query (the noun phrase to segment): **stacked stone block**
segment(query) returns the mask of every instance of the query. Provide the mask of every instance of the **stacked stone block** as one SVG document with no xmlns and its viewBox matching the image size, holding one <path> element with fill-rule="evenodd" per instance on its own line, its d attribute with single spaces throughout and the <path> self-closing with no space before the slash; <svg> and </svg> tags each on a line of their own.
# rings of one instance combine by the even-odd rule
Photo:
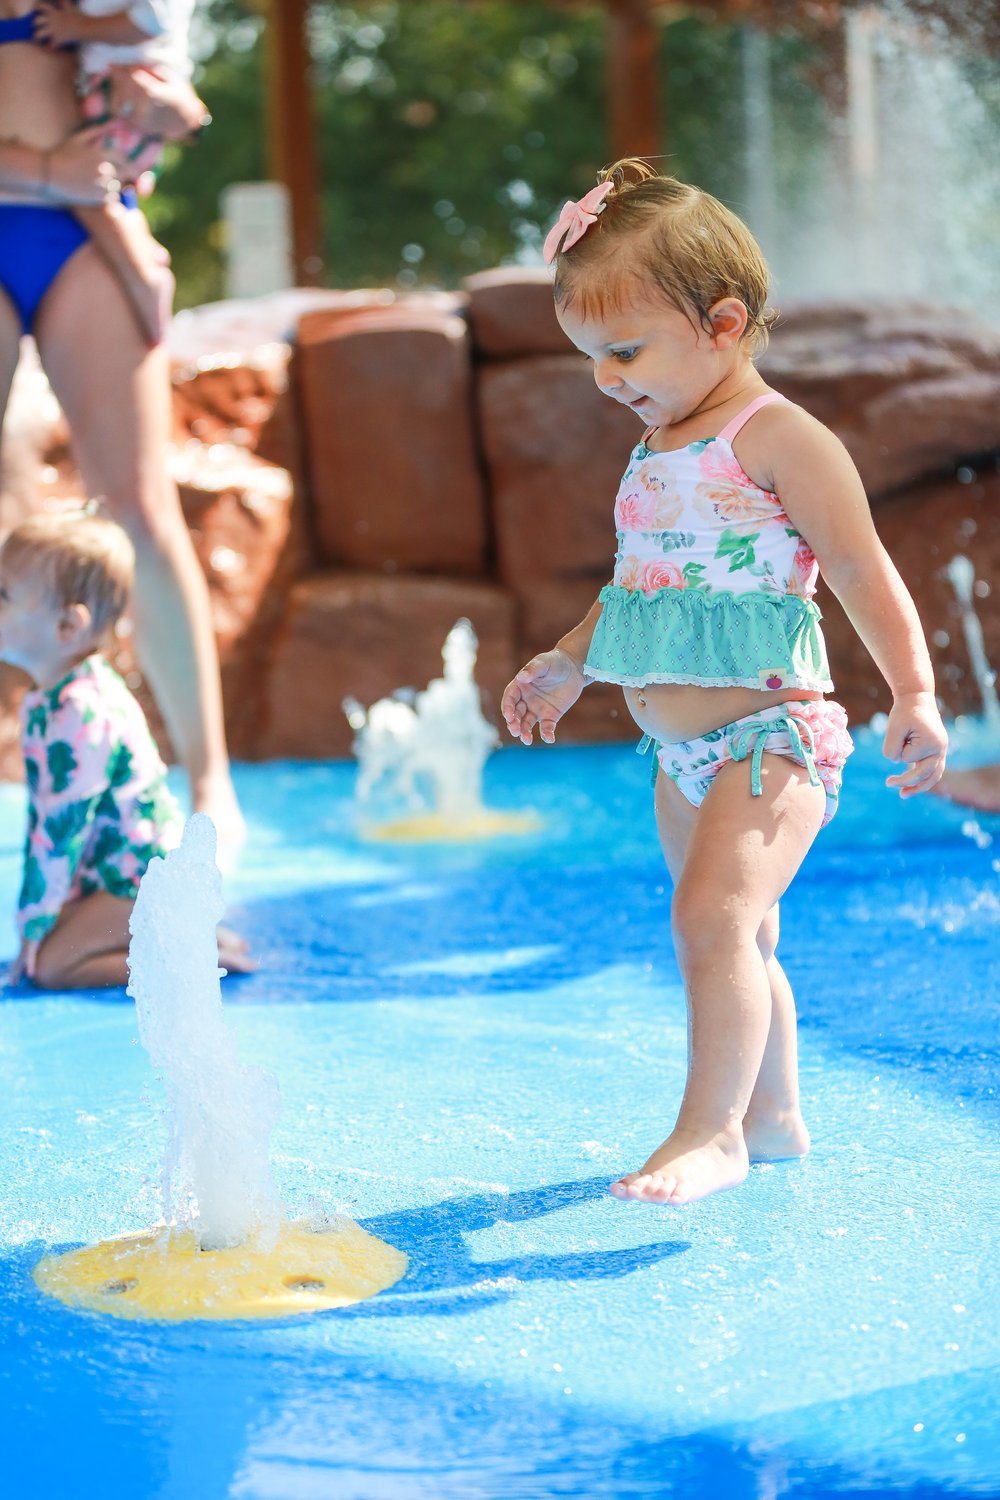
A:
<svg viewBox="0 0 1000 1500">
<path fill-rule="evenodd" d="M 351 733 L 340 705 L 347 695 L 365 702 L 438 675 L 443 637 L 461 615 L 470 618 L 480 639 L 479 675 L 486 711 L 497 721 L 499 694 L 516 667 L 581 619 L 610 575 L 614 551 L 613 497 L 629 451 L 642 432 L 634 416 L 597 393 L 589 369 L 558 329 L 544 272 L 500 270 L 470 278 L 462 293 L 397 297 L 384 290 L 297 292 L 245 304 L 219 304 L 179 319 L 174 340 L 175 474 L 212 596 L 231 745 L 242 758 L 341 756 L 349 753 Z M 943 570 L 957 552 L 971 559 L 988 656 L 1000 665 L 1000 601 L 993 587 L 1000 568 L 1000 340 L 970 316 L 937 307 L 861 304 L 794 308 L 779 325 L 761 367 L 769 382 L 834 428 L 854 456 L 870 494 L 877 528 L 916 598 L 934 655 L 941 697 L 952 714 L 979 709 L 956 602 Z M 5 435 L 0 526 L 10 525 L 27 506 L 80 495 L 64 430 L 35 422 Z M 855 723 L 888 706 L 885 687 L 835 600 L 821 594 L 837 692 Z M 564 743 L 635 736 L 618 689 L 590 687 L 559 731 Z M 16 673 L 0 676 L 0 771 L 16 774 Z M 125 637 L 119 643 L 120 663 L 152 709 Z"/>
</svg>

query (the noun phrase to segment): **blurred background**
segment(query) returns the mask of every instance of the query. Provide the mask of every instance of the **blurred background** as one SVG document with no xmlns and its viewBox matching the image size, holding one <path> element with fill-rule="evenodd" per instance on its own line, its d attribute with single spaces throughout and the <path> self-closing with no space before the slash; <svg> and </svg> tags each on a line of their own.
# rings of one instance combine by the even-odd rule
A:
<svg viewBox="0 0 1000 1500">
<path fill-rule="evenodd" d="M 298 284 L 455 287 L 470 272 L 506 263 L 535 263 L 545 229 L 566 197 L 586 190 L 600 165 L 622 153 L 658 156 L 662 168 L 709 189 L 749 220 L 772 263 L 778 292 L 784 296 L 903 292 L 971 303 L 987 297 L 995 320 L 1000 279 L 996 255 L 982 252 L 1000 234 L 1000 21 L 990 0 L 872 4 L 833 0 L 713 0 L 692 4 L 629 0 L 358 0 L 350 5 L 301 0 L 201 0 L 194 33 L 198 85 L 216 120 L 197 151 L 176 150 L 149 212 L 176 257 L 182 307 L 223 296 L 241 274 L 239 237 L 226 232 L 227 188 L 234 182 L 284 181 L 290 193 L 299 238 L 287 276 Z"/>
<path fill-rule="evenodd" d="M 169 337 L 175 422 L 170 462 L 211 592 L 231 749 L 243 759 L 340 757 L 352 751 L 344 698 L 363 704 L 439 675 L 441 643 L 458 618 L 470 618 L 479 638 L 478 678 L 491 719 L 512 672 L 584 616 L 613 567 L 613 495 L 638 430 L 633 415 L 603 398 L 556 323 L 540 242 L 566 198 L 581 196 L 614 157 L 636 154 L 715 193 L 750 222 L 771 264 L 780 318 L 760 367 L 766 381 L 828 424 L 846 443 L 871 497 L 877 528 L 921 610 L 945 712 L 986 717 L 1000 762 L 1000 711 L 993 674 L 1000 650 L 1000 6 L 997 0 L 712 0 L 684 4 L 629 0 L 199 0 L 192 36 L 197 85 L 214 119 L 197 144 L 174 148 L 146 212 L 175 261 L 179 312 Z M 39 504 L 81 498 L 69 439 L 26 342 L 0 454 L 0 525 Z M 820 593 L 837 694 L 857 725 L 889 706 L 888 692 L 833 596 Z M 634 737 L 617 689 L 595 684 L 560 730 L 565 741 Z M 0 772 L 21 774 L 14 712 L 19 681 L 0 670 Z M 169 747 L 126 633 L 115 658 Z"/>
</svg>

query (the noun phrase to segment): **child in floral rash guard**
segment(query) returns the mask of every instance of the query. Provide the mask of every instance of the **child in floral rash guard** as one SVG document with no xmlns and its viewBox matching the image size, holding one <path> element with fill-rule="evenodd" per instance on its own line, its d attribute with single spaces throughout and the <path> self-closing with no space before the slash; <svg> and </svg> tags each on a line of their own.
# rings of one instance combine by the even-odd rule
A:
<svg viewBox="0 0 1000 1500">
<path fill-rule="evenodd" d="M 17 925 L 27 940 L 43 940 L 54 927 L 66 902 L 101 891 L 133 900 L 148 863 L 176 842 L 180 820 L 178 805 L 165 785 L 165 769 L 139 704 L 111 666 L 96 652 L 77 664 L 51 690 L 36 689 L 25 695 L 21 709 L 22 741 L 29 798 L 28 829 Z"/>
<path fill-rule="evenodd" d="M 22 943 L 9 977 L 30 979 L 46 989 L 122 985 L 127 981 L 128 919 L 141 879 L 150 861 L 178 843 L 182 819 L 165 781 L 165 768 L 139 704 L 97 648 L 126 606 L 135 558 L 126 533 L 112 521 L 88 513 L 61 512 L 34 516 L 14 529 L 0 547 L 0 658 L 24 670 L 34 681 L 21 706 L 22 743 L 28 794 L 28 824 L 17 922 Z M 220 957 L 230 969 L 248 967 L 243 941 L 220 927 Z"/>
</svg>

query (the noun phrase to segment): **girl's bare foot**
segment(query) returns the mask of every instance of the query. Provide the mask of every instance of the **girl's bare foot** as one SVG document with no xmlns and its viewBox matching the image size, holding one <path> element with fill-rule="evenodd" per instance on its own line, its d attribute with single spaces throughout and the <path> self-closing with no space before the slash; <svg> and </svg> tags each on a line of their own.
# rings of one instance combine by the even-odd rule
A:
<svg viewBox="0 0 1000 1500">
<path fill-rule="evenodd" d="M 637 1172 L 628 1174 L 611 1185 L 611 1193 L 618 1198 L 679 1205 L 737 1185 L 747 1177 L 749 1166 L 747 1149 L 741 1131 L 721 1132 L 707 1138 L 676 1129 Z"/>
<path fill-rule="evenodd" d="M 777 1160 L 801 1157 L 808 1153 L 810 1146 L 810 1136 L 800 1112 L 796 1111 L 769 1117 L 745 1117 L 743 1124 L 744 1139 L 751 1161 Z"/>
</svg>

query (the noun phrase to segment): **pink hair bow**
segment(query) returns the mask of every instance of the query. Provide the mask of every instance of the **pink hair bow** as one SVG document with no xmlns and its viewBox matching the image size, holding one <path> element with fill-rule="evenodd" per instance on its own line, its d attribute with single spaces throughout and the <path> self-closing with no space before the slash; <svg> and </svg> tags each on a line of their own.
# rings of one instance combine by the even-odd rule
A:
<svg viewBox="0 0 1000 1500">
<path fill-rule="evenodd" d="M 566 201 L 557 222 L 549 232 L 543 244 L 543 258 L 547 264 L 552 264 L 560 250 L 564 253 L 577 243 L 596 220 L 604 205 L 604 200 L 615 184 L 609 179 L 590 190 L 578 202 Z"/>
</svg>

